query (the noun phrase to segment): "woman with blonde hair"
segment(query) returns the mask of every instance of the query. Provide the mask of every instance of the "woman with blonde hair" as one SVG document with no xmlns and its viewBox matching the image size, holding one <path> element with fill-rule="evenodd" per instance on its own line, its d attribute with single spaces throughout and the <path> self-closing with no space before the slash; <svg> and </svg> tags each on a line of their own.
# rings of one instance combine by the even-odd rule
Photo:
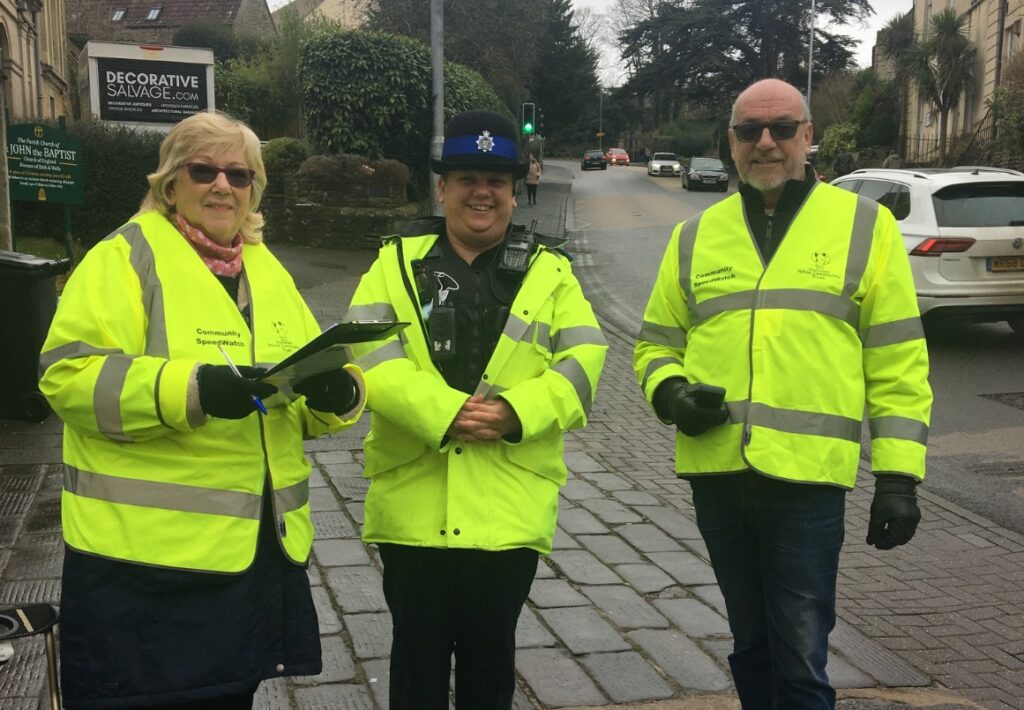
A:
<svg viewBox="0 0 1024 710">
<path fill-rule="evenodd" d="M 41 389 L 64 422 L 63 536 L 65 541 L 61 617 L 61 675 L 66 708 L 250 708 L 258 685 L 265 678 L 321 672 L 318 624 L 306 571 L 313 535 L 309 506 L 309 466 L 301 441 L 354 424 L 366 401 L 360 371 L 351 364 L 297 384 L 295 399 L 258 380 L 262 368 L 280 361 L 318 334 L 320 329 L 287 272 L 261 241 L 263 219 L 257 209 L 267 180 L 257 137 L 247 126 L 220 113 L 199 113 L 180 122 L 167 135 L 139 212 L 91 250 L 67 282 L 41 356 Z"/>
</svg>

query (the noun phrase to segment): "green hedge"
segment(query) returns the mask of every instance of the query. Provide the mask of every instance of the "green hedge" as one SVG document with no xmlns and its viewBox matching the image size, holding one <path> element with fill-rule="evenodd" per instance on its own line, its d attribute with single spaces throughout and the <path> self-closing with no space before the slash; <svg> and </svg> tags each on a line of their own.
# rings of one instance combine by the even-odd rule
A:
<svg viewBox="0 0 1024 710">
<path fill-rule="evenodd" d="M 305 109 L 307 136 L 319 152 L 365 155 L 371 159 L 392 158 L 408 165 L 413 173 L 413 188 L 418 191 L 425 186 L 432 129 L 430 53 L 427 46 L 411 38 L 375 32 L 328 29 L 310 38 L 303 47 L 300 59 L 300 72 Z M 494 110 L 510 116 L 507 108 L 479 74 L 461 65 L 445 63 L 445 120 L 466 109 Z"/>
<path fill-rule="evenodd" d="M 165 134 L 117 127 L 88 120 L 68 124 L 67 131 L 81 140 L 85 190 L 85 204 L 71 206 L 73 236 L 84 245 L 91 246 L 125 222 L 137 209 L 148 187 L 146 176 L 157 168 L 160 143 Z M 64 232 L 64 205 L 29 202 L 12 202 L 13 224 L 16 237 L 47 237 L 62 241 Z M 57 127 L 52 121 L 44 124 Z"/>
<path fill-rule="evenodd" d="M 309 156 L 309 149 L 305 142 L 294 138 L 283 137 L 270 140 L 262 147 L 262 156 L 268 179 L 267 193 L 283 193 L 284 177 L 296 171 Z"/>
</svg>

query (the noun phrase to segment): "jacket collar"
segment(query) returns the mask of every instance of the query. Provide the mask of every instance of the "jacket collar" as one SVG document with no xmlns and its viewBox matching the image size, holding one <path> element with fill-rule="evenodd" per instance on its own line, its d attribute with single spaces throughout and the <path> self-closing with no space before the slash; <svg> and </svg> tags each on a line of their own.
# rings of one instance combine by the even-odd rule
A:
<svg viewBox="0 0 1024 710">
<path fill-rule="evenodd" d="M 813 167 L 809 164 L 805 164 L 805 174 L 802 180 L 791 179 L 786 182 L 775 210 L 776 215 L 783 214 L 792 215 L 802 203 L 818 181 Z M 765 211 L 763 199 L 761 192 L 755 188 L 741 181 L 739 185 L 739 192 L 743 201 L 744 209 L 748 215 L 764 215 Z"/>
</svg>

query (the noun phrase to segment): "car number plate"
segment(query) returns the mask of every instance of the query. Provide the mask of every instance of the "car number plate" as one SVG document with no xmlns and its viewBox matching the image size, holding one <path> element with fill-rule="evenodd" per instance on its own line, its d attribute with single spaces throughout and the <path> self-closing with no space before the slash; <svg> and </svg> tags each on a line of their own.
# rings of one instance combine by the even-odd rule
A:
<svg viewBox="0 0 1024 710">
<path fill-rule="evenodd" d="M 706 177 L 702 179 L 703 184 L 704 183 L 713 183 L 717 182 L 717 178 L 708 178 Z"/>
<path fill-rule="evenodd" d="M 1012 271 L 1019 271 L 1024 270 L 1024 256 L 1003 256 L 1001 257 L 990 257 L 988 261 L 988 270 L 993 272 Z"/>
</svg>

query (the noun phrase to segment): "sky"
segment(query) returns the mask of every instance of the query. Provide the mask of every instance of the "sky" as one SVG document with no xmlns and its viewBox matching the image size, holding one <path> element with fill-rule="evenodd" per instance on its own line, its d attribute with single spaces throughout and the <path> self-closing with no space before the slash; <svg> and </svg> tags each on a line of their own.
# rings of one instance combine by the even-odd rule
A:
<svg viewBox="0 0 1024 710">
<path fill-rule="evenodd" d="M 860 41 L 855 54 L 855 61 L 863 68 L 871 65 L 871 48 L 874 44 L 876 32 L 884 26 L 892 17 L 911 9 L 914 0 L 872 0 L 872 4 L 877 12 L 862 25 L 846 26 L 843 31 Z M 618 51 L 609 44 L 603 47 L 599 70 L 600 81 L 606 86 L 614 86 L 620 84 L 623 80 Z M 588 10 L 595 15 L 609 12 L 616 4 L 615 0 L 573 0 L 574 7 Z M 268 0 L 269 9 L 274 10 L 288 2 L 288 0 Z"/>
<path fill-rule="evenodd" d="M 859 41 L 854 57 L 857 64 L 865 68 L 871 66 L 871 49 L 875 41 L 876 32 L 884 26 L 891 18 L 912 8 L 914 0 L 872 0 L 871 4 L 877 12 L 862 25 L 844 26 L 843 31 Z M 619 56 L 616 48 L 604 47 L 599 72 L 602 83 L 607 86 L 619 85 L 622 80 L 622 73 L 619 67 Z M 595 14 L 609 12 L 616 4 L 616 0 L 572 0 L 575 7 L 588 9 Z M 806 0 L 809 6 L 811 0 Z"/>
</svg>

